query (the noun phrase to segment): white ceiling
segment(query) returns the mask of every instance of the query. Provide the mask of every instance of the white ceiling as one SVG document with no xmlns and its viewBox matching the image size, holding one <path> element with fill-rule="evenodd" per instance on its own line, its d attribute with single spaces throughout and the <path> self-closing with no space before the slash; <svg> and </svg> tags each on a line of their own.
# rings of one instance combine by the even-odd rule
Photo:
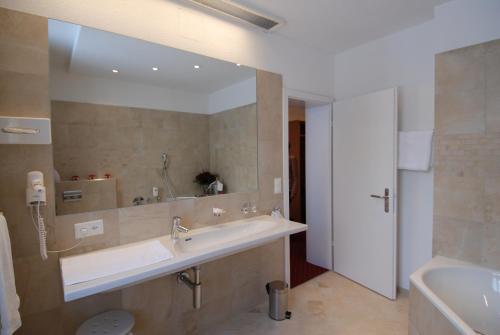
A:
<svg viewBox="0 0 500 335">
<path fill-rule="evenodd" d="M 51 68 L 59 67 L 71 73 L 94 77 L 109 78 L 122 81 L 126 81 L 158 86 L 187 92 L 209 94 L 256 76 L 254 69 L 215 59 L 148 42 L 103 31 L 54 20 L 49 21 L 49 38 L 51 62 Z M 151 67 L 158 67 L 159 71 L 153 71 Z M 113 73 L 112 69 L 118 69 L 119 73 Z M 201 66 L 198 70 L 194 69 L 194 65 Z"/>
<path fill-rule="evenodd" d="M 423 22 L 432 19 L 434 7 L 450 0 L 292 0 L 236 0 L 234 1 L 263 12 L 280 17 L 286 20 L 286 24 L 276 29 L 277 33 L 304 44 L 329 53 L 337 53 L 403 29 Z"/>
</svg>

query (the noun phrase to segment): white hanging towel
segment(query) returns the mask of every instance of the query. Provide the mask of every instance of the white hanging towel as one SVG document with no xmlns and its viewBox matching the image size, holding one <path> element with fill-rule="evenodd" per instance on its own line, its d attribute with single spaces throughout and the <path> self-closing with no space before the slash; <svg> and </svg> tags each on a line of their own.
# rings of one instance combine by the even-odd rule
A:
<svg viewBox="0 0 500 335">
<path fill-rule="evenodd" d="M 13 266 L 11 247 L 8 229 L 6 219 L 0 211 L 0 335 L 12 335 L 21 325 L 21 320 L 19 312 L 20 300 L 17 294 L 16 290 Z"/>
<path fill-rule="evenodd" d="M 399 132 L 399 147 L 398 168 L 401 169 L 417 171 L 428 171 L 430 167 L 432 150 L 432 145 L 433 131 L 407 131 L 405 132 Z"/>
</svg>

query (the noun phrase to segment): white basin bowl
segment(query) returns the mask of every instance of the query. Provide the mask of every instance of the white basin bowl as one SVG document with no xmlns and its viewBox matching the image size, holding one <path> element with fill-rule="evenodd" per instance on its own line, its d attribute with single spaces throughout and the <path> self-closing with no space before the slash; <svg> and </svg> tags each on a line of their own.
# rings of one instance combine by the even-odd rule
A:
<svg viewBox="0 0 500 335">
<path fill-rule="evenodd" d="M 274 221 L 264 220 L 254 220 L 252 221 L 247 221 L 230 224 L 220 224 L 215 226 L 199 229 L 187 234 L 183 234 L 175 243 L 175 250 L 182 253 L 199 251 L 207 249 L 215 246 L 245 238 L 274 229 L 279 223 Z"/>
</svg>

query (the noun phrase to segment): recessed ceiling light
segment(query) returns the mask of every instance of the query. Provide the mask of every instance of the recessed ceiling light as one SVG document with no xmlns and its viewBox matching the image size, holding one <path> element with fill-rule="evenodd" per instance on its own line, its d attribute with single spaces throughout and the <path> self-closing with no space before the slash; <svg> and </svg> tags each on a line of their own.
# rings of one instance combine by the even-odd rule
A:
<svg viewBox="0 0 500 335">
<path fill-rule="evenodd" d="M 115 73 L 119 73 L 119 70 L 116 69 L 112 69 L 112 72 Z"/>
<path fill-rule="evenodd" d="M 160 69 L 157 67 L 152 67 L 153 72 L 154 71 L 158 71 Z"/>
<path fill-rule="evenodd" d="M 201 67 L 198 65 L 194 65 L 194 69 L 198 69 Z"/>
<path fill-rule="evenodd" d="M 239 63 L 237 63 L 236 66 L 240 67 L 242 65 Z"/>
</svg>

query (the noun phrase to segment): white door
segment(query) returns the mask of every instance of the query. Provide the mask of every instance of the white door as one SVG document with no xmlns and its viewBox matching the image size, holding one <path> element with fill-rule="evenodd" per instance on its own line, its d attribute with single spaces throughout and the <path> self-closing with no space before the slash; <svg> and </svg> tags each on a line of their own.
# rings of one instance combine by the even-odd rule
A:
<svg viewBox="0 0 500 335">
<path fill-rule="evenodd" d="M 332 218 L 331 205 L 332 201 L 331 178 L 331 104 L 319 106 L 306 108 L 306 120 L 305 124 L 306 144 L 306 167 L 305 171 L 306 177 L 306 222 L 308 226 L 307 235 L 307 262 L 332 270 Z"/>
<path fill-rule="evenodd" d="M 333 182 L 334 270 L 343 275 L 391 299 L 396 299 L 396 249 L 397 245 L 395 192 L 397 185 L 397 88 L 381 91 L 334 103 L 333 114 Z"/>
</svg>

